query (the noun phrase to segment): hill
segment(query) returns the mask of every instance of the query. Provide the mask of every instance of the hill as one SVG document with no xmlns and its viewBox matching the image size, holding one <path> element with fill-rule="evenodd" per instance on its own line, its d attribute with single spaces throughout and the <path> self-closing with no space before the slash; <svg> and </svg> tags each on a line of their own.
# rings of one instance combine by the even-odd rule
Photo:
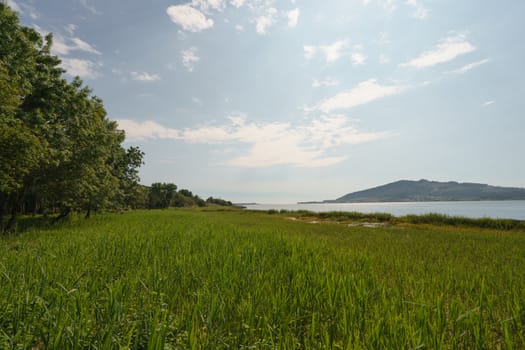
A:
<svg viewBox="0 0 525 350">
<path fill-rule="evenodd" d="M 525 188 L 501 187 L 484 184 L 474 183 L 442 182 L 423 180 L 416 181 L 404 180 L 400 180 L 395 182 L 365 190 L 355 192 L 347 194 L 335 200 L 324 201 L 334 203 L 363 202 L 399 202 L 422 201 L 470 201 L 493 200 L 525 200 Z"/>
</svg>

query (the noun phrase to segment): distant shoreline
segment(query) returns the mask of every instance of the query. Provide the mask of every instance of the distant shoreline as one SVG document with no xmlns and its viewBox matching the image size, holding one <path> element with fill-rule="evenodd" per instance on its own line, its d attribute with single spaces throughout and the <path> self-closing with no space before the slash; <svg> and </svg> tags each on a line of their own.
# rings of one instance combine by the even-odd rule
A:
<svg viewBox="0 0 525 350">
<path fill-rule="evenodd" d="M 480 200 L 476 201 L 435 201 L 419 202 L 415 201 L 393 202 L 364 202 L 344 203 L 338 202 L 334 203 L 322 202 L 316 202 L 288 204 L 259 204 L 245 206 L 249 210 L 302 210 L 316 212 L 336 212 L 385 213 L 389 213 L 396 216 L 411 215 L 422 215 L 431 213 L 435 213 L 452 216 L 461 216 L 473 218 L 481 218 L 510 219 L 525 220 L 525 200 Z"/>
<path fill-rule="evenodd" d="M 373 201 L 348 201 L 346 202 L 334 200 L 314 201 L 304 201 L 296 202 L 295 204 L 332 204 L 355 204 L 378 203 L 422 203 L 445 202 L 491 202 L 524 201 L 524 199 L 473 199 L 469 200 L 461 199 L 439 199 L 437 200 L 407 200 L 385 201 L 381 200 Z M 262 203 L 251 203 L 246 205 L 259 205 Z"/>
</svg>

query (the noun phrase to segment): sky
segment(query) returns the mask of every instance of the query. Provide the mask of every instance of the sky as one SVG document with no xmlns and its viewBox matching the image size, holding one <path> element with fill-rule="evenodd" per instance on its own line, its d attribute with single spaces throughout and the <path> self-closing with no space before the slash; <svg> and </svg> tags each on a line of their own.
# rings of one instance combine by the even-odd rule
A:
<svg viewBox="0 0 525 350">
<path fill-rule="evenodd" d="M 138 146 L 146 153 L 140 173 L 142 183 L 172 182 L 203 197 L 221 197 L 235 202 L 290 203 L 298 201 L 334 199 L 344 194 L 402 179 L 471 182 L 525 188 L 525 114 L 525 40 L 525 2 L 521 0 L 494 1 L 464 0 L 170 0 L 2 0 L 18 13 L 22 24 L 54 35 L 53 53 L 60 57 L 68 79 L 78 75 L 104 102 L 109 118 L 117 121 L 127 135 L 125 146 Z"/>
</svg>

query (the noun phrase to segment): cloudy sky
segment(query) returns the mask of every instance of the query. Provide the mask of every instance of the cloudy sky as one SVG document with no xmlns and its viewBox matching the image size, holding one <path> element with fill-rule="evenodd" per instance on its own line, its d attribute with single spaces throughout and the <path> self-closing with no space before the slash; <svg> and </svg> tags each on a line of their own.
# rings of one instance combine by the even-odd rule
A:
<svg viewBox="0 0 525 350">
<path fill-rule="evenodd" d="M 524 1 L 434 0 L 156 0 L 3 0 L 19 13 L 22 23 L 44 33 L 53 32 L 55 41 L 53 50 L 70 76 L 80 76 L 104 102 L 110 119 L 116 119 L 127 134 L 126 145 L 137 145 L 147 154 L 141 174 L 142 183 L 173 182 L 204 197 L 215 196 L 235 201 L 282 202 L 331 199 L 353 191 L 401 179 L 453 180 L 525 187 L 525 97 Z"/>
</svg>

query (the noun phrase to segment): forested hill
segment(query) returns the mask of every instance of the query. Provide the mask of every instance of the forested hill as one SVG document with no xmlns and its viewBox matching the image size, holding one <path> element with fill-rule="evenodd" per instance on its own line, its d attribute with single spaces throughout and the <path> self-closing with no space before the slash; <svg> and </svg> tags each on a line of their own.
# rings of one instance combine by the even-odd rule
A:
<svg viewBox="0 0 525 350">
<path fill-rule="evenodd" d="M 325 202 L 347 203 L 350 202 L 398 202 L 421 201 L 469 201 L 492 200 L 525 200 L 525 188 L 500 187 L 483 184 L 475 183 L 441 182 L 424 180 L 415 181 L 402 180 L 395 182 L 365 190 L 360 191 L 347 194 L 335 200 Z"/>
</svg>

